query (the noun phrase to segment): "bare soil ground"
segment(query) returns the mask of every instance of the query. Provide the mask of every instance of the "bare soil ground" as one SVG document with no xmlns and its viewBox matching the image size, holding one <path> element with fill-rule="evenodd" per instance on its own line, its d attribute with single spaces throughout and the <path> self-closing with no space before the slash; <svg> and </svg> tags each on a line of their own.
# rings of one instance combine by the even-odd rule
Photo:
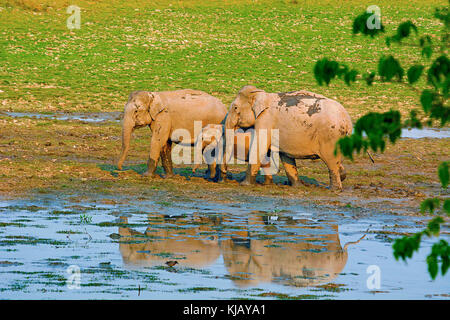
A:
<svg viewBox="0 0 450 320">
<path fill-rule="evenodd" d="M 151 132 L 147 129 L 135 130 L 131 151 L 123 171 L 118 171 L 115 163 L 119 153 L 121 130 L 119 122 L 90 123 L 79 121 L 64 121 L 43 119 L 15 118 L 0 116 L 0 195 L 9 198 L 23 197 L 32 194 L 55 193 L 73 194 L 77 198 L 84 194 L 129 195 L 130 199 L 156 199 L 168 202 L 177 200 L 202 199 L 206 201 L 229 202 L 238 201 L 249 202 L 256 201 L 254 197 L 272 197 L 276 199 L 298 199 L 312 205 L 358 207 L 376 211 L 404 214 L 419 214 L 419 203 L 427 197 L 447 195 L 448 191 L 440 189 L 436 169 L 439 163 L 450 158 L 449 139 L 402 139 L 394 145 L 388 145 L 384 153 L 373 153 L 374 163 L 365 154 L 356 156 L 353 162 L 345 160 L 347 175 L 342 193 L 327 190 L 328 172 L 324 163 L 319 160 L 307 160 L 297 161 L 299 177 L 311 185 L 294 188 L 286 185 L 287 179 L 282 170 L 274 179 L 276 185 L 269 186 L 259 185 L 247 187 L 240 186 L 238 181 L 244 177 L 245 165 L 233 165 L 230 169 L 233 178 L 226 182 L 216 183 L 205 180 L 203 176 L 207 165 L 200 167 L 196 174 L 192 174 L 191 166 L 176 166 L 174 178 L 149 180 L 141 175 L 145 170 Z M 163 173 L 162 168 L 158 168 L 158 173 Z"/>
</svg>

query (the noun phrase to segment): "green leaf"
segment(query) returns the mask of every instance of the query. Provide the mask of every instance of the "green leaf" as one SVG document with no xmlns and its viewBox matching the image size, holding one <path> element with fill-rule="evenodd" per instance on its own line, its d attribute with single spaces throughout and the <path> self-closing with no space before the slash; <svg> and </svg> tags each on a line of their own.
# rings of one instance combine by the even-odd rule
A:
<svg viewBox="0 0 450 320">
<path fill-rule="evenodd" d="M 428 71 L 428 83 L 432 84 L 436 89 L 440 88 L 445 89 L 443 85 L 447 84 L 447 93 L 448 91 L 448 82 L 450 78 L 450 60 L 445 56 L 447 55 L 442 55 L 435 60 L 432 64 Z"/>
<path fill-rule="evenodd" d="M 442 187 L 445 189 L 448 186 L 450 177 L 449 170 L 449 162 L 443 162 L 439 165 L 438 170 L 438 175 L 440 179 Z"/>
<path fill-rule="evenodd" d="M 332 79 L 336 77 L 339 65 L 336 61 L 332 61 L 327 59 L 328 58 L 324 58 L 318 61 L 317 61 L 314 67 L 314 75 L 319 85 L 322 85 L 324 81 L 325 82 L 327 86 L 328 85 Z"/>
<path fill-rule="evenodd" d="M 439 207 L 439 199 L 435 198 L 431 198 L 423 200 L 420 206 L 420 210 L 423 214 L 424 213 L 427 211 L 429 211 L 431 213 L 433 213 L 435 209 Z"/>
<path fill-rule="evenodd" d="M 432 91 L 428 89 L 424 89 L 426 90 L 423 90 L 420 97 L 420 101 L 425 112 L 425 113 L 429 113 L 432 107 L 433 101 L 435 98 L 435 93 Z"/>
<path fill-rule="evenodd" d="M 411 34 L 411 30 L 414 30 L 417 35 L 417 28 L 411 21 L 407 21 L 400 24 L 397 30 L 397 36 L 399 39 L 399 41 L 407 37 Z"/>
<path fill-rule="evenodd" d="M 360 33 L 364 35 L 367 35 L 373 38 L 376 35 L 385 32 L 385 28 L 381 22 L 380 17 L 373 13 L 364 12 L 364 13 L 356 17 L 353 22 L 352 29 L 354 35 Z"/>
<path fill-rule="evenodd" d="M 439 216 L 434 218 L 428 223 L 426 231 L 427 230 L 428 230 L 430 234 L 435 235 L 433 236 L 438 236 L 440 231 L 440 225 L 445 222 L 444 221 L 442 217 Z M 437 200 L 439 199 L 430 199 L 433 200 Z M 437 203 L 437 205 L 439 205 L 439 201 Z"/>
<path fill-rule="evenodd" d="M 431 254 L 427 257 L 428 271 L 430 275 L 433 280 L 436 278 L 438 271 L 438 266 L 437 257 Z"/>
<path fill-rule="evenodd" d="M 417 111 L 415 110 L 411 110 L 410 113 L 410 118 L 404 121 L 404 127 L 416 128 L 420 129 L 423 127 L 421 122 L 417 117 Z"/>
<path fill-rule="evenodd" d="M 411 67 L 410 67 L 407 73 L 408 81 L 411 84 L 417 82 L 420 77 L 421 76 L 424 69 L 424 66 L 420 65 L 416 65 Z"/>
<path fill-rule="evenodd" d="M 327 85 L 336 77 L 343 78 L 347 85 L 350 85 L 351 82 L 355 82 L 358 73 L 355 69 L 350 70 L 346 65 L 334 61 L 326 59 L 328 58 L 324 58 L 318 61 L 317 61 L 314 67 L 314 75 L 320 86 L 324 83 Z"/>
<path fill-rule="evenodd" d="M 450 199 L 447 199 L 445 200 L 444 201 L 443 207 L 444 211 L 448 214 L 446 215 L 450 215 Z"/>
<path fill-rule="evenodd" d="M 421 37 L 419 41 L 420 46 L 422 49 L 421 54 L 427 58 L 430 58 L 432 54 L 432 41 L 430 36 L 428 35 Z"/>
<path fill-rule="evenodd" d="M 358 72 L 355 70 L 351 70 L 347 72 L 346 72 L 344 76 L 344 80 L 348 86 L 349 84 L 350 86 L 351 82 L 356 82 L 356 76 L 357 78 Z"/>
<path fill-rule="evenodd" d="M 371 86 L 374 81 L 376 74 L 373 72 L 369 73 L 367 73 L 364 75 L 364 79 L 369 87 L 370 86 Z"/>
<path fill-rule="evenodd" d="M 416 35 L 418 32 L 417 28 L 411 21 L 407 21 L 402 23 L 398 26 L 395 36 L 386 37 L 386 44 L 389 48 L 391 42 L 395 42 L 399 43 L 405 38 L 409 37 L 411 33 L 411 31 L 415 31 Z M 420 39 L 421 43 L 425 41 L 425 40 Z"/>
<path fill-rule="evenodd" d="M 395 76 L 399 79 L 397 80 L 401 80 L 404 74 L 404 70 L 403 69 L 400 65 L 399 61 L 396 59 L 391 55 L 389 56 L 384 56 L 380 58 L 378 66 L 378 72 L 381 77 L 383 81 L 391 81 Z"/>
<path fill-rule="evenodd" d="M 429 58 L 431 57 L 432 53 L 432 48 L 431 46 L 427 46 L 423 48 L 421 53 L 424 57 Z"/>
<path fill-rule="evenodd" d="M 427 258 L 428 270 L 432 279 L 435 279 L 438 273 L 438 267 L 440 261 L 441 263 L 441 272 L 444 277 L 449 268 L 450 262 L 450 245 L 443 239 L 433 245 L 431 252 Z"/>
</svg>

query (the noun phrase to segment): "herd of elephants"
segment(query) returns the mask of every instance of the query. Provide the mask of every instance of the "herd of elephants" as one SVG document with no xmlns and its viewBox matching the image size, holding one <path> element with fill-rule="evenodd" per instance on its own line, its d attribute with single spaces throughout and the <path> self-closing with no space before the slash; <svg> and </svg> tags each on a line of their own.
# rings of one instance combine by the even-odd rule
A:
<svg viewBox="0 0 450 320">
<path fill-rule="evenodd" d="M 118 165 L 120 171 L 129 150 L 131 135 L 135 128 L 149 126 L 152 132 L 148 169 L 143 175 L 153 177 L 160 157 L 166 176 L 173 176 L 172 161 L 172 144 L 196 145 L 201 140 L 202 153 L 209 150 L 214 161 L 208 161 L 207 176 L 218 180 L 226 178 L 228 157 L 222 154 L 244 154 L 241 160 L 249 162 L 245 178 L 240 184 L 247 185 L 256 183 L 256 177 L 260 169 L 264 172 L 266 185 L 272 182 L 272 172 L 264 171 L 270 163 L 266 158 L 272 158 L 275 151 L 286 172 L 290 185 L 295 186 L 301 183 L 297 171 L 295 159 L 320 159 L 328 166 L 330 181 L 330 189 L 341 190 L 346 175 L 340 154 L 335 152 L 336 142 L 342 137 L 352 134 L 352 122 L 348 113 L 341 104 L 322 95 L 303 90 L 283 93 L 269 93 L 250 85 L 242 87 L 228 109 L 218 98 L 201 91 L 189 89 L 159 92 L 141 91 L 132 92 L 125 106 L 122 130 L 122 149 Z M 194 128 L 196 123 L 201 123 L 202 128 L 199 135 Z M 175 134 L 179 129 L 189 133 L 188 137 Z M 273 134 L 276 130 L 276 142 Z M 253 130 L 242 131 L 249 128 Z"/>
</svg>

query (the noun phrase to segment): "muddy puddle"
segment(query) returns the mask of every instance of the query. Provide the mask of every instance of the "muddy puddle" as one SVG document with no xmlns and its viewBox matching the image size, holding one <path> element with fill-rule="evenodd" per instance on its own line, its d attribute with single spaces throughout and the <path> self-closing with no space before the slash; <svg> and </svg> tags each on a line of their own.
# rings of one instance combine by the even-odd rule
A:
<svg viewBox="0 0 450 320">
<path fill-rule="evenodd" d="M 106 122 L 108 121 L 119 122 L 122 118 L 122 112 L 108 112 L 86 113 L 53 113 L 51 114 L 35 113 L 7 112 L 0 112 L 0 115 L 3 115 L 15 118 L 22 118 L 24 117 L 38 119 L 50 119 L 67 121 L 74 120 L 90 123 Z M 450 138 L 450 128 L 431 128 L 415 129 L 417 128 L 409 129 L 402 129 L 402 138 L 410 138 L 414 139 L 429 138 L 438 138 L 442 139 L 446 138 Z"/>
<path fill-rule="evenodd" d="M 422 230 L 426 222 L 421 218 L 361 212 L 357 209 L 339 210 L 302 207 L 293 200 L 255 199 L 252 203 L 206 204 L 200 201 L 182 202 L 164 201 L 164 194 L 159 201 L 141 201 L 113 204 L 106 204 L 87 199 L 76 200 L 66 197 L 57 198 L 46 195 L 38 199 L 18 200 L 0 200 L 0 298 L 5 299 L 267 299 L 448 299 L 450 292 L 450 275 L 440 276 L 433 282 L 429 278 L 425 261 L 433 241 L 425 240 L 421 249 L 408 264 L 395 261 L 392 254 L 392 241 L 402 233 Z M 165 264 L 169 261 L 179 262 L 171 268 Z"/>
</svg>

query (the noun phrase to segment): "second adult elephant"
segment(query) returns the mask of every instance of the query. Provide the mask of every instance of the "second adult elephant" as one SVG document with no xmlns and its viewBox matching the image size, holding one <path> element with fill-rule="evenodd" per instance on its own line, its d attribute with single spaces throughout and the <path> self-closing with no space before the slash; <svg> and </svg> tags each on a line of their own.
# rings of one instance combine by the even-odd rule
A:
<svg viewBox="0 0 450 320">
<path fill-rule="evenodd" d="M 219 124 L 224 118 L 227 112 L 226 106 L 218 99 L 204 92 L 190 89 L 184 89 L 182 90 L 157 92 L 141 91 L 136 91 L 131 93 L 125 106 L 122 133 L 122 150 L 118 164 L 118 168 L 121 169 L 129 150 L 131 136 L 134 129 L 146 126 L 149 126 L 152 132 L 147 172 L 143 174 L 150 177 L 154 176 L 160 155 L 163 157 L 163 165 L 167 175 L 172 175 L 171 154 L 171 146 L 172 142 L 177 143 L 181 141 L 171 141 L 172 133 L 178 129 L 183 129 L 191 134 L 191 141 L 182 141 L 182 143 L 191 145 L 195 142 L 194 125 L 195 121 L 201 121 L 201 127 L 210 124 Z"/>
<path fill-rule="evenodd" d="M 240 91 L 231 105 L 225 124 L 226 129 L 246 128 L 254 126 L 255 132 L 259 135 L 266 135 L 266 148 L 259 146 L 258 151 L 258 160 L 256 164 L 250 164 L 244 184 L 253 184 L 260 167 L 260 161 L 266 154 L 271 145 L 271 130 L 278 129 L 279 139 L 278 146 L 281 161 L 284 165 L 287 176 L 291 185 L 296 185 L 300 182 L 298 176 L 295 159 L 322 159 L 328 167 L 330 179 L 330 187 L 334 189 L 342 189 L 342 182 L 345 178 L 345 172 L 340 154 L 334 153 L 337 140 L 352 133 L 352 123 L 349 115 L 341 104 L 324 96 L 303 90 L 284 93 L 268 93 L 253 86 L 245 86 Z M 261 141 L 259 137 L 256 141 Z M 227 148 L 229 148 L 227 139 Z"/>
</svg>

